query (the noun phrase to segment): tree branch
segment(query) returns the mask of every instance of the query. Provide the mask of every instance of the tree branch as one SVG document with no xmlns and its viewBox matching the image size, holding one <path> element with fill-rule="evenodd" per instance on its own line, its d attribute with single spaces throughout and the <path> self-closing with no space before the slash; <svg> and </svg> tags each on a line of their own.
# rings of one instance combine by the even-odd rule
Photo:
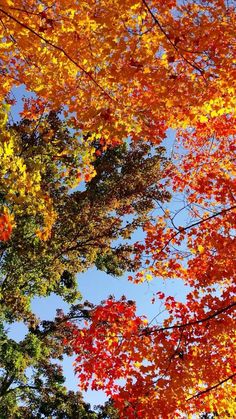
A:
<svg viewBox="0 0 236 419">
<path fill-rule="evenodd" d="M 170 237 L 170 238 L 160 250 L 158 253 L 159 254 L 170 244 L 173 239 L 181 233 L 190 229 L 207 221 L 216 217 L 224 214 L 234 209 L 236 209 L 236 205 L 218 212 L 213 214 L 210 216 L 202 219 L 188 226 L 180 228 L 177 232 Z"/>
<path fill-rule="evenodd" d="M 27 25 L 19 20 L 15 17 L 1 8 L 0 7 L 0 12 L 1 12 L 10 19 L 14 21 L 19 25 L 23 27 L 33 34 L 37 37 L 44 41 L 44 42 L 60 52 L 61 53 L 71 62 L 80 70 L 98 87 L 110 100 L 115 101 L 115 98 L 112 98 L 103 88 L 90 73 L 90 72 L 87 71 L 76 61 L 61 47 L 52 43 L 51 41 L 35 31 L 35 30 L 31 28 Z"/>
<path fill-rule="evenodd" d="M 141 333 L 142 334 L 150 334 L 164 331 L 168 330 L 181 329 L 192 326 L 209 321 L 210 320 L 231 309 L 235 309 L 236 307 L 236 302 L 233 302 L 227 306 L 222 308 L 215 312 L 201 319 L 191 321 L 187 323 L 178 324 L 171 326 L 164 327 L 156 329 L 148 330 L 148 328 L 144 329 Z"/>
<path fill-rule="evenodd" d="M 187 399 L 185 400 L 188 401 L 189 401 L 200 396 L 209 392 L 214 389 L 215 389 L 236 376 L 236 373 L 233 374 L 221 381 L 214 385 L 209 387 L 204 390 L 199 392 Z"/>
<path fill-rule="evenodd" d="M 175 50 L 183 59 L 183 60 L 193 68 L 198 71 L 202 75 L 204 74 L 204 70 L 194 63 L 193 63 L 186 58 L 180 51 L 178 47 L 176 45 L 171 39 L 167 32 L 166 32 L 153 12 L 149 6 L 146 0 L 142 0 L 143 3 L 145 7 L 146 8 L 161 32 L 163 33 L 163 34 L 171 45 Z"/>
</svg>

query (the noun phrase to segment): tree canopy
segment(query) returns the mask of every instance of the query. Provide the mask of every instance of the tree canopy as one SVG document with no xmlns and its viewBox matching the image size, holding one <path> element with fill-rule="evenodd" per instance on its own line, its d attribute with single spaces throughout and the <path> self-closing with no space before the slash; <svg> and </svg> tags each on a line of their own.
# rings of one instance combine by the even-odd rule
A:
<svg viewBox="0 0 236 419">
<path fill-rule="evenodd" d="M 230 0 L 168 0 L 164 1 L 142 0 L 94 0 L 74 1 L 3 0 L 0 6 L 1 57 L 0 62 L 0 159 L 0 325 L 0 414 L 4 417 L 35 417 L 131 418 L 204 416 L 236 417 L 235 364 L 235 260 L 236 192 L 235 169 L 235 55 L 235 2 Z M 112 295 L 97 305 L 82 301 L 76 276 L 92 267 L 118 277 L 129 271 L 129 280 L 136 283 L 174 279 L 185 284 L 189 291 L 180 301 L 160 291 L 153 297 L 152 303 L 164 307 L 163 321 L 159 323 L 137 314 L 135 302 L 124 297 L 117 301 Z M 75 370 L 81 390 L 89 388 L 104 390 L 109 398 L 107 404 L 95 412 L 82 399 L 82 394 L 66 390 L 59 361 L 72 353 L 76 354 Z M 58 312 L 54 321 L 38 319 L 30 304 L 36 296 L 46 297 L 52 294 L 60 295 L 70 306 L 68 313 Z M 8 337 L 6 325 L 22 320 L 29 330 L 19 343 Z M 14 119 L 10 112 L 18 102 L 15 88 L 23 85 L 30 95 L 23 98 L 23 111 Z M 134 240 L 134 232 L 143 231 L 144 239 Z M 169 142 L 168 129 L 174 130 L 175 141 Z"/>
</svg>

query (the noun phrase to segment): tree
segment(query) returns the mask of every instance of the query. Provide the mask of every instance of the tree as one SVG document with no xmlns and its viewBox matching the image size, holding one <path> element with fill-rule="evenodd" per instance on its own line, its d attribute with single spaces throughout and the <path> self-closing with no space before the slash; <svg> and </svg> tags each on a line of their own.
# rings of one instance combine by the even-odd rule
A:
<svg viewBox="0 0 236 419">
<path fill-rule="evenodd" d="M 6 125 L 6 107 L 1 114 L 1 196 L 0 231 L 2 259 L 2 302 L 4 315 L 9 320 L 25 318 L 27 322 L 37 323 L 29 308 L 29 301 L 35 295 L 61 294 L 70 302 L 75 298 L 75 274 L 93 265 L 109 273 L 119 275 L 126 270 L 131 272 L 130 279 L 139 282 L 153 277 L 178 278 L 191 288 L 185 302 L 178 302 L 172 296 L 158 295 L 167 310 L 163 325 L 154 327 L 135 314 L 135 305 L 129 301 L 116 301 L 110 298 L 100 306 L 90 310 L 87 325 L 69 322 L 65 325 L 73 336 L 63 337 L 66 347 L 71 344 L 78 356 L 77 369 L 83 387 L 88 386 L 91 377 L 93 388 L 105 388 L 122 417 L 150 417 L 154 412 L 163 417 L 176 417 L 188 414 L 218 414 L 222 417 L 235 416 L 235 366 L 233 360 L 235 341 L 234 323 L 235 293 L 235 45 L 234 39 L 235 5 L 233 1 L 214 0 L 158 1 L 147 0 L 109 1 L 51 1 L 5 0 L 0 7 L 2 101 L 12 102 L 11 87 L 22 84 L 36 96 L 24 102 L 24 122 L 10 129 Z M 167 128 L 175 128 L 176 138 L 168 165 L 163 156 L 163 148 L 157 147 L 165 138 Z M 114 245 L 118 239 L 127 239 L 139 225 L 143 228 L 146 238 L 144 243 Z M 176 209 L 167 206 L 166 177 L 169 191 L 184 204 Z M 85 190 L 70 192 L 83 179 L 87 182 Z M 149 214 L 156 205 L 163 212 L 155 218 Z M 55 115 L 60 108 L 63 113 L 64 127 Z M 121 378 L 125 381 L 123 387 L 115 380 Z M 93 377 L 96 368 L 98 375 Z"/>
<path fill-rule="evenodd" d="M 31 326 L 30 330 L 23 340 L 18 343 L 8 337 L 1 322 L 0 361 L 0 367 L 1 371 L 0 382 L 0 414 L 2 419 L 15 418 L 44 418 L 55 417 L 59 419 L 69 419 L 74 417 L 88 419 L 97 419 L 97 414 L 91 410 L 89 405 L 83 402 L 81 393 L 67 390 L 64 384 L 65 379 L 63 373 L 61 365 L 54 362 L 63 358 L 64 349 L 61 345 L 61 337 L 65 335 L 62 326 L 62 313 L 58 310 L 58 314 L 54 322 L 43 321 L 35 327 Z M 81 313 L 79 317 L 84 317 Z"/>
</svg>

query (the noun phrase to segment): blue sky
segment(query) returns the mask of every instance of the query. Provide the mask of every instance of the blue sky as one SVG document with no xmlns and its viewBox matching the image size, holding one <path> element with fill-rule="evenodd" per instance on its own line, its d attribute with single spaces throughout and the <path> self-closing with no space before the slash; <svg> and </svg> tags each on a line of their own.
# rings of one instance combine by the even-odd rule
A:
<svg viewBox="0 0 236 419">
<path fill-rule="evenodd" d="M 150 321 L 155 318 L 154 322 L 161 322 L 165 315 L 161 301 L 157 300 L 155 304 L 151 304 L 151 300 L 154 294 L 159 291 L 163 291 L 167 295 L 172 295 L 178 300 L 183 301 L 185 296 L 190 289 L 183 285 L 181 281 L 175 280 L 163 280 L 156 278 L 150 282 L 145 282 L 139 285 L 129 282 L 126 275 L 120 278 L 115 278 L 94 268 L 88 270 L 86 273 L 78 275 L 78 287 L 84 299 L 96 304 L 105 299 L 110 295 L 114 295 L 118 299 L 124 294 L 128 299 L 135 300 L 137 305 L 137 313 L 140 315 L 146 315 Z M 52 294 L 49 298 L 35 298 L 32 302 L 32 310 L 42 319 L 54 319 L 57 308 L 61 308 L 66 312 L 69 306 L 59 297 Z M 23 86 L 13 89 L 13 93 L 18 103 L 12 107 L 11 114 L 14 120 L 19 119 L 19 113 L 22 109 L 22 99 L 23 95 L 28 97 L 33 95 L 26 92 Z M 75 390 L 77 386 L 77 380 L 74 375 L 72 363 L 74 359 L 66 358 L 63 363 L 63 366 L 66 378 L 66 385 L 71 389 Z M 13 338 L 18 341 L 22 339 L 27 330 L 25 326 L 21 323 L 17 323 L 9 326 L 9 335 Z M 105 399 L 103 392 L 90 391 L 84 395 L 86 401 L 94 405 L 103 403 Z M 171 156 L 175 135 L 173 130 L 168 130 L 166 139 L 164 143 L 167 150 L 167 157 Z M 135 235 L 135 240 L 141 240 L 144 236 L 138 231 Z M 178 205 L 176 200 L 170 208 L 175 211 Z M 182 218 L 185 215 L 180 215 L 179 223 L 183 222 Z"/>
</svg>

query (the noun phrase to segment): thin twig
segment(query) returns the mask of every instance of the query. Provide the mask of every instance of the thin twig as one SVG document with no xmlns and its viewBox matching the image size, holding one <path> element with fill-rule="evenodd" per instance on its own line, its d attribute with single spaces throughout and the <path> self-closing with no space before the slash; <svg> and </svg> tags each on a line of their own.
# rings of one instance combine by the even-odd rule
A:
<svg viewBox="0 0 236 419">
<path fill-rule="evenodd" d="M 234 302 L 205 317 L 200 319 L 191 321 L 186 323 L 178 324 L 171 326 L 164 327 L 152 329 L 153 330 L 148 330 L 148 328 L 143 329 L 140 334 L 140 335 L 144 334 L 145 335 L 150 335 L 150 334 L 162 332 L 168 330 L 180 329 L 184 329 L 184 328 L 207 322 L 212 319 L 231 309 L 235 309 L 236 307 L 236 302 Z"/>
<path fill-rule="evenodd" d="M 221 381 L 214 385 L 209 387 L 204 390 L 199 392 L 187 399 L 185 400 L 188 401 L 189 401 L 200 396 L 209 392 L 214 389 L 215 389 L 236 376 L 236 373 L 233 374 Z"/>
<path fill-rule="evenodd" d="M 142 0 L 143 3 L 146 8 L 152 17 L 159 29 L 163 34 L 171 45 L 175 50 L 183 59 L 186 63 L 187 63 L 193 68 L 198 71 L 202 75 L 204 74 L 204 70 L 194 63 L 193 63 L 186 58 L 181 52 L 174 42 L 173 42 L 168 34 L 164 29 L 155 15 L 149 6 L 146 0 Z"/>
<path fill-rule="evenodd" d="M 216 217 L 224 214 L 234 209 L 236 209 L 236 205 L 218 212 L 213 214 L 212 215 L 202 219 L 188 226 L 179 228 L 177 232 L 173 234 L 170 238 L 160 250 L 158 253 L 159 254 L 170 244 L 173 239 L 181 233 L 190 229 L 207 221 Z"/>
</svg>

